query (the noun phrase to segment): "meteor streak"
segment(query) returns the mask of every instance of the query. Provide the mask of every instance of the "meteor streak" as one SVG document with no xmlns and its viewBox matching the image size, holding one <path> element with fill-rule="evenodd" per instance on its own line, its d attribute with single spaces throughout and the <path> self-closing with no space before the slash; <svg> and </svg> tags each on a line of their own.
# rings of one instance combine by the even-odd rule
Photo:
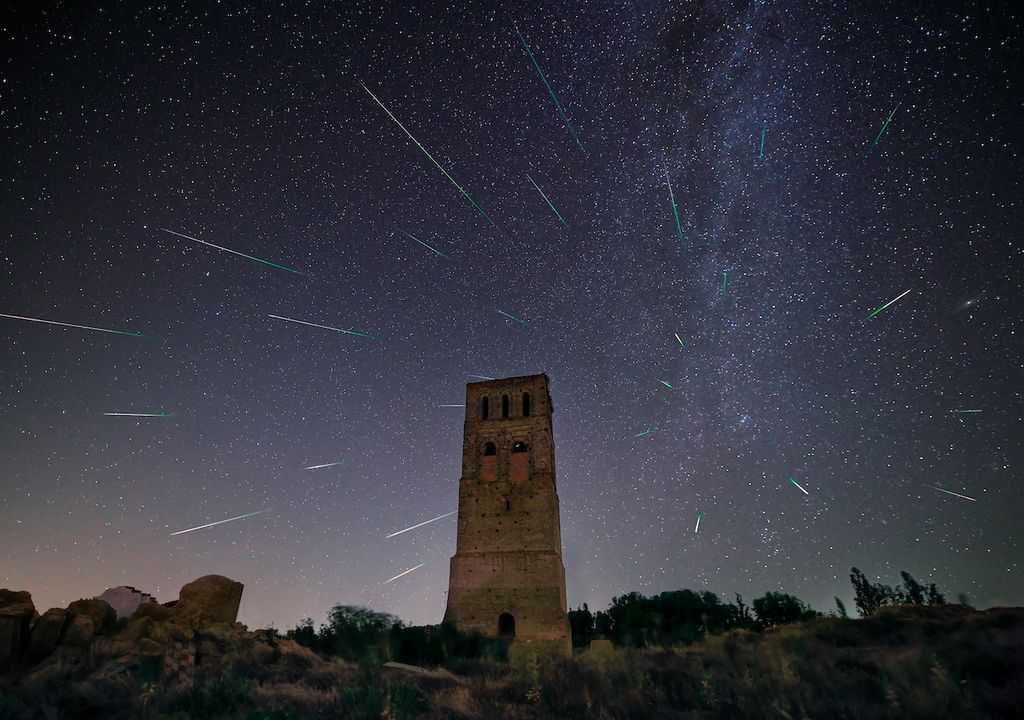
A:
<svg viewBox="0 0 1024 720">
<path fill-rule="evenodd" d="M 801 486 L 791 477 L 789 478 L 790 482 L 807 495 L 809 495 L 808 491 L 806 490 Z"/>
<path fill-rule="evenodd" d="M 303 469 L 308 470 L 318 469 L 340 465 L 344 461 L 337 461 L 335 462 L 322 464 L 306 467 Z"/>
<path fill-rule="evenodd" d="M 342 333 L 355 335 L 371 339 L 376 339 L 376 337 L 368 334 L 321 325 L 271 314 L 268 314 L 268 317 L 319 328 L 326 329 Z"/>
<path fill-rule="evenodd" d="M 890 114 L 885 121 L 878 135 L 869 150 L 874 148 L 877 144 L 882 135 L 886 129 L 889 123 L 893 117 L 900 104 L 899 102 Z"/>
<path fill-rule="evenodd" d="M 668 184 L 668 188 L 678 234 L 680 239 L 683 250 L 685 251 L 686 246 L 679 219 L 677 207 L 672 189 L 668 172 L 666 169 L 666 179 Z"/>
<path fill-rule="evenodd" d="M 673 389 L 673 386 L 666 381 L 662 380 L 658 381 L 660 382 L 667 387 L 671 389 Z"/>
<path fill-rule="evenodd" d="M 454 408 L 458 408 L 465 407 L 465 404 L 444 404 L 437 406 L 439 407 Z"/>
<path fill-rule="evenodd" d="M 401 233 L 414 240 L 414 241 L 427 248 L 438 255 L 450 261 L 453 261 L 453 259 L 447 255 L 441 252 L 435 248 L 420 240 L 411 234 L 400 228 L 398 228 Z"/>
<path fill-rule="evenodd" d="M 546 87 L 554 102 L 564 122 L 568 128 L 578 146 L 582 149 L 581 143 L 562 106 L 555 95 L 547 79 L 536 60 L 524 37 L 513 21 L 513 26 L 516 30 L 517 34 Z"/>
<path fill-rule="evenodd" d="M 888 307 L 912 291 L 909 288 L 908 290 L 876 310 L 870 314 L 864 319 L 869 319 Z"/>
<path fill-rule="evenodd" d="M 500 309 L 496 309 L 497 312 L 502 315 L 513 320 L 518 323 L 521 324 L 530 329 L 535 329 L 535 328 L 519 318 L 504 312 Z"/>
<path fill-rule="evenodd" d="M 432 162 L 438 169 L 471 203 L 483 217 L 493 224 L 493 220 L 475 201 L 434 158 L 431 154 L 405 127 L 375 95 L 364 84 L 360 82 L 361 85 L 371 97 L 388 115 Z"/>
<path fill-rule="evenodd" d="M 543 191 L 529 175 L 526 176 L 545 200 L 549 206 L 564 226 L 568 229 L 569 227 L 564 219 Z"/>
<path fill-rule="evenodd" d="M 150 337 L 139 333 L 100 328 L 40 319 L 0 313 L 0 317 L 34 322 L 94 331 L 138 337 Z"/>
<path fill-rule="evenodd" d="M 681 339 L 678 334 L 674 333 L 674 335 L 681 347 L 685 347 L 684 343 Z"/>
<path fill-rule="evenodd" d="M 262 510 L 223 520 L 218 521 L 188 529 L 171 533 L 171 536 L 174 536 L 191 532 L 215 526 L 220 524 L 242 519 L 268 512 L 270 508 Z"/>
<path fill-rule="evenodd" d="M 727 271 L 723 271 L 723 284 L 722 295 L 726 294 L 727 282 Z"/>
<path fill-rule="evenodd" d="M 762 132 L 760 147 L 759 155 L 759 159 L 763 158 L 763 153 L 766 131 L 766 126 L 764 126 Z"/>
<path fill-rule="evenodd" d="M 934 489 L 947 494 L 970 501 L 976 502 L 976 499 L 961 494 L 946 490 L 936 486 L 927 486 Z"/>
<path fill-rule="evenodd" d="M 405 529 L 393 533 L 386 536 L 387 539 L 418 528 L 454 514 L 458 511 L 452 511 L 431 519 L 420 523 Z"/>
<path fill-rule="evenodd" d="M 423 566 L 426 563 L 422 563 L 401 573 L 385 581 L 381 584 L 386 584 L 391 582 Z"/>
<path fill-rule="evenodd" d="M 699 511 L 698 514 L 694 530 L 695 534 L 698 531 L 701 519 L 701 514 Z"/>
<path fill-rule="evenodd" d="M 205 241 L 171 230 L 163 228 L 157 228 L 161 231 L 187 239 L 230 253 L 238 255 L 245 258 L 290 272 L 308 277 L 307 274 L 290 268 L 243 253 Z"/>
<path fill-rule="evenodd" d="M 646 436 L 653 432 L 653 429 L 649 427 L 648 429 L 642 432 L 635 435 L 633 436 L 635 437 L 639 437 Z"/>
<path fill-rule="evenodd" d="M 483 380 L 494 380 L 496 379 L 492 377 L 473 374 L 468 374 L 469 377 L 477 378 Z"/>
<path fill-rule="evenodd" d="M 114 412 L 107 412 L 102 414 L 105 416 L 114 416 L 137 417 L 173 417 L 173 415 L 169 413 L 136 413 Z"/>
<path fill-rule="evenodd" d="M 950 412 L 957 413 L 980 413 L 983 411 L 980 409 L 962 409 L 960 410 L 953 410 Z"/>
</svg>

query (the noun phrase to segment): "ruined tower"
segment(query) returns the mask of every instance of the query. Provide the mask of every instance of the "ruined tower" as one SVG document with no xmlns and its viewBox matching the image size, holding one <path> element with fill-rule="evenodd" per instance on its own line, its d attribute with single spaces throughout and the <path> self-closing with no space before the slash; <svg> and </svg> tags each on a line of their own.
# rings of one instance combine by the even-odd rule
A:
<svg viewBox="0 0 1024 720">
<path fill-rule="evenodd" d="M 478 630 L 486 636 L 505 636 L 541 651 L 571 654 L 571 638 L 568 626 L 564 572 L 561 556 L 559 504 L 556 492 L 551 403 L 547 376 L 543 374 L 467 384 L 462 471 L 459 490 L 457 553 L 451 558 L 449 588 L 445 620 L 464 630 Z"/>
</svg>

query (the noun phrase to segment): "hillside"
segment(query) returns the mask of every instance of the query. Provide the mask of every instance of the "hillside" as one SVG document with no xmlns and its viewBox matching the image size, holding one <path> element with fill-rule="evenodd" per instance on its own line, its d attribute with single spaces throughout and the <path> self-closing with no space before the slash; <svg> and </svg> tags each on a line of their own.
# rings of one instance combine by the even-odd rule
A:
<svg viewBox="0 0 1024 720">
<path fill-rule="evenodd" d="M 272 631 L 249 632 L 242 625 L 196 619 L 183 623 L 156 613 L 119 623 L 95 636 L 86 646 L 62 645 L 41 662 L 23 661 L 0 676 L 0 720 L 47 718 L 246 718 L 588 718 L 968 718 L 1024 718 L 1024 608 L 1001 608 L 978 611 L 959 605 L 890 607 L 867 619 L 818 618 L 760 633 L 743 630 L 708 636 L 691 646 L 663 649 L 620 649 L 600 640 L 570 660 L 510 663 L 460 659 L 426 673 L 383 667 L 380 662 L 361 665 L 323 657 Z"/>
</svg>

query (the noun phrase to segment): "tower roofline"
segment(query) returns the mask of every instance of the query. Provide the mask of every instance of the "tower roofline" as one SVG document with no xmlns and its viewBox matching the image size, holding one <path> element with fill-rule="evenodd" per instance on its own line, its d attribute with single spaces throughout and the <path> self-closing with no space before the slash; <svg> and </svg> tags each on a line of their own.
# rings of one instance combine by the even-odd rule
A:
<svg viewBox="0 0 1024 720">
<path fill-rule="evenodd" d="M 520 376 L 515 376 L 490 380 L 467 383 L 467 387 L 471 387 L 495 385 L 499 385 L 507 383 L 511 381 L 535 379 L 536 378 L 543 378 L 545 382 L 549 382 L 549 379 L 545 372 L 535 374 Z"/>
</svg>

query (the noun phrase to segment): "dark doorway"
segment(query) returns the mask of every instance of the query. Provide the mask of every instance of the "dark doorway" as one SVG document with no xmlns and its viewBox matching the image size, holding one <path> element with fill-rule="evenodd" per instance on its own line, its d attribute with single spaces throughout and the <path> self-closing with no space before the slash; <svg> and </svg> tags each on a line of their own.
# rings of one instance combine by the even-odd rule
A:
<svg viewBox="0 0 1024 720">
<path fill-rule="evenodd" d="M 513 616 L 508 613 L 502 613 L 499 617 L 499 636 L 511 639 L 515 637 L 515 621 Z"/>
<path fill-rule="evenodd" d="M 489 419 L 489 400 L 487 397 L 483 397 L 481 404 L 481 419 L 485 420 Z"/>
<path fill-rule="evenodd" d="M 509 395 L 502 395 L 502 418 L 505 419 L 509 418 L 509 410 L 510 406 L 509 401 Z"/>
<path fill-rule="evenodd" d="M 522 400 L 522 413 L 524 417 L 529 417 L 531 413 L 530 398 L 529 393 L 523 393 Z"/>
</svg>

